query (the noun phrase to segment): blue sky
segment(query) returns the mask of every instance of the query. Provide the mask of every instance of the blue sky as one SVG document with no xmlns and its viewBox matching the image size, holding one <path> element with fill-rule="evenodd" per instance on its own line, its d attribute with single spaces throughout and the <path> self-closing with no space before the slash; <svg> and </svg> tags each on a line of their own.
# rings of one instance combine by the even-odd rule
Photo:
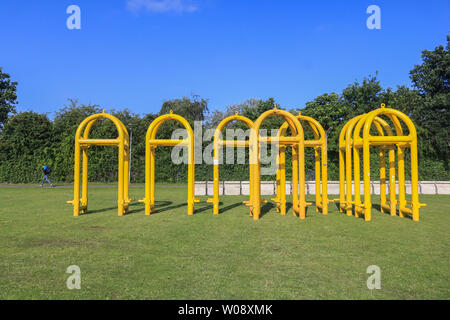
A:
<svg viewBox="0 0 450 320">
<path fill-rule="evenodd" d="M 420 54 L 423 49 L 432 49 L 445 42 L 450 28 L 450 1 L 440 0 L 351 1 L 199 0 L 70 0 L 38 1 L 17 0 L 0 2 L 0 66 L 18 82 L 19 111 L 32 110 L 52 114 L 67 103 L 67 98 L 77 98 L 82 103 L 90 103 L 117 109 L 126 107 L 137 113 L 158 112 L 164 100 L 197 94 L 209 100 L 210 109 L 221 109 L 249 98 L 273 98 L 285 108 L 303 107 L 305 103 L 326 92 L 339 92 L 350 83 L 379 71 L 378 77 L 384 87 L 395 87 L 400 84 L 410 85 L 409 70 L 421 61 Z M 370 30 L 366 27 L 367 7 L 374 4 L 381 8 L 381 30 Z M 81 30 L 67 30 L 67 7 L 73 3 L 81 8 Z"/>
</svg>

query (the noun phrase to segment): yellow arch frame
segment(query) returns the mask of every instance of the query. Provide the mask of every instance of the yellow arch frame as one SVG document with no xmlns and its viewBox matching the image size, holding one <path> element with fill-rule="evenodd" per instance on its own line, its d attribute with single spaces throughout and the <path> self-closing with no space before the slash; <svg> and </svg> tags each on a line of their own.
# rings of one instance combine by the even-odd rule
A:
<svg viewBox="0 0 450 320">
<path fill-rule="evenodd" d="M 215 131 L 214 136 L 214 159 L 213 168 L 214 172 L 213 183 L 213 198 L 208 199 L 209 203 L 213 202 L 213 214 L 219 214 L 219 164 L 220 148 L 224 146 L 249 147 L 249 141 L 241 141 L 237 140 L 229 141 L 220 139 L 220 136 L 223 129 L 227 124 L 233 121 L 239 121 L 245 123 L 250 130 L 253 126 L 253 121 L 246 117 L 239 115 L 237 111 L 234 116 L 227 117 L 220 122 Z M 249 171 L 250 181 L 252 181 L 253 177 L 252 171 L 252 167 L 250 167 L 250 173 Z M 251 198 L 249 202 L 243 201 L 247 204 L 251 203 Z"/>
<path fill-rule="evenodd" d="M 147 131 L 146 138 L 145 193 L 145 198 L 138 201 L 145 203 L 145 215 L 149 215 L 154 211 L 155 199 L 155 150 L 157 146 L 183 146 L 188 147 L 188 197 L 187 201 L 188 207 L 188 215 L 192 215 L 194 212 L 194 203 L 200 201 L 195 198 L 195 175 L 194 140 L 194 133 L 190 125 L 187 120 L 179 115 L 174 114 L 171 110 L 169 114 L 163 115 L 155 119 L 150 125 Z M 156 139 L 156 135 L 158 130 L 161 125 L 170 120 L 175 120 L 183 125 L 187 131 L 188 135 L 187 139 L 180 140 L 164 139 Z"/>
<path fill-rule="evenodd" d="M 354 187 L 355 198 L 354 202 L 352 198 L 352 151 L 354 155 L 353 161 L 355 170 L 354 175 L 354 186 L 360 186 L 360 161 L 359 148 L 353 144 L 352 133 L 356 125 L 363 123 L 365 114 L 356 117 L 352 119 L 345 125 L 340 134 L 339 141 L 339 159 L 340 181 L 340 190 L 339 207 L 341 212 L 345 211 L 350 217 L 352 214 L 353 206 L 356 202 L 360 206 L 360 187 Z M 386 193 L 386 166 L 385 155 L 387 149 L 389 152 L 390 200 L 391 204 L 388 210 L 395 213 L 395 149 L 391 146 L 381 146 L 379 151 L 380 161 L 380 190 L 381 206 L 383 213 L 387 206 Z M 381 118 L 375 116 L 374 123 L 377 131 L 380 136 L 384 136 L 383 128 L 390 137 L 394 135 L 388 123 Z M 360 207 L 355 206 L 355 216 L 359 217 Z"/>
<path fill-rule="evenodd" d="M 250 135 L 250 168 L 253 172 L 253 178 L 250 184 L 251 202 L 250 208 L 254 220 L 258 220 L 260 216 L 261 204 L 260 183 L 259 143 L 266 143 L 270 144 L 277 143 L 281 146 L 292 146 L 292 162 L 293 167 L 292 172 L 293 188 L 292 192 L 293 198 L 293 213 L 299 215 L 300 219 L 305 219 L 307 205 L 305 195 L 305 172 L 304 149 L 305 146 L 303 129 L 297 117 L 290 113 L 284 110 L 280 110 L 276 108 L 264 112 L 255 122 Z M 288 124 L 292 133 L 292 137 L 277 137 L 274 139 L 267 137 L 261 138 L 259 134 L 259 130 L 262 123 L 265 119 L 274 115 L 282 116 Z"/>
<path fill-rule="evenodd" d="M 398 160 L 397 158 L 399 193 L 398 208 L 400 217 L 404 217 L 405 213 L 412 215 L 413 221 L 419 221 L 419 208 L 426 205 L 419 203 L 418 190 L 417 137 L 415 126 L 405 114 L 395 109 L 387 108 L 382 104 L 381 108 L 354 118 L 347 123 L 342 130 L 340 136 L 340 211 L 345 210 L 350 216 L 354 205 L 355 217 L 362 213 L 366 221 L 371 221 L 371 215 L 370 170 L 370 146 L 380 146 L 380 188 L 381 208 L 382 212 L 388 210 L 393 217 L 397 214 L 397 202 L 395 192 L 395 146 L 397 150 Z M 406 201 L 404 165 L 404 154 L 405 148 L 410 148 L 411 158 L 411 177 L 412 201 Z M 360 149 L 363 149 L 364 203 L 361 203 L 360 194 Z M 386 201 L 386 182 L 385 153 L 389 149 L 389 163 L 390 199 Z M 352 183 L 351 172 L 352 168 L 351 161 L 351 154 L 352 150 L 354 158 L 354 178 L 355 198 L 353 202 L 351 195 Z M 387 116 L 395 126 L 395 135 L 386 121 L 378 116 Z M 374 123 L 379 136 L 372 136 L 369 131 Z M 403 133 L 402 126 L 399 119 L 405 124 L 409 132 L 406 137 Z M 343 187 L 344 174 L 346 182 L 346 192 Z M 383 129 L 387 131 L 387 136 L 383 134 Z M 363 137 L 359 136 L 363 129 Z M 406 204 L 412 205 L 409 209 Z M 346 193 L 346 201 L 344 199 Z"/>
<path fill-rule="evenodd" d="M 324 215 L 328 215 L 328 205 L 327 174 L 327 143 L 326 134 L 323 128 L 318 121 L 310 117 L 304 116 L 299 112 L 297 119 L 308 123 L 314 135 L 314 140 L 305 140 L 304 143 L 305 147 L 310 147 L 314 148 L 315 158 L 315 163 L 316 213 L 321 209 Z M 277 209 L 282 215 L 286 215 L 286 182 L 285 159 L 285 155 L 286 147 L 280 145 L 279 153 L 277 157 L 277 197 L 273 201 L 277 203 Z M 289 125 L 286 121 L 280 128 L 278 135 L 279 138 L 284 137 L 289 126 Z"/>
<path fill-rule="evenodd" d="M 73 205 L 74 216 L 79 216 L 80 212 L 83 214 L 87 213 L 88 203 L 88 148 L 95 145 L 106 146 L 118 146 L 119 150 L 118 155 L 119 168 L 118 169 L 118 215 L 121 216 L 128 212 L 129 204 L 131 201 L 129 198 L 129 138 L 127 129 L 119 119 L 103 111 L 103 113 L 91 115 L 84 120 L 79 126 L 76 132 L 75 139 L 74 188 L 74 200 L 66 202 Z M 110 119 L 114 124 L 118 132 L 118 139 L 90 139 L 89 134 L 94 124 L 101 119 Z M 80 154 L 82 149 L 83 155 L 82 180 L 82 196 L 80 202 Z"/>
</svg>

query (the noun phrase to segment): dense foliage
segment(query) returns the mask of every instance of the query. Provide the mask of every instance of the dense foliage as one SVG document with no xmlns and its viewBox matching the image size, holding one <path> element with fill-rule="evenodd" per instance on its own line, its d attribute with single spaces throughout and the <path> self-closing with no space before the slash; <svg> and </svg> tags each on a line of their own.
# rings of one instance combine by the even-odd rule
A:
<svg viewBox="0 0 450 320">
<path fill-rule="evenodd" d="M 338 180 L 338 136 L 344 124 L 354 116 L 370 111 L 384 103 L 407 114 L 416 125 L 419 142 L 419 179 L 424 180 L 450 180 L 449 159 L 450 98 L 449 85 L 450 63 L 450 42 L 447 38 L 447 47 L 439 46 L 433 51 L 424 50 L 422 54 L 423 63 L 414 67 L 409 74 L 414 87 L 398 86 L 395 90 L 382 88 L 376 76 L 370 76 L 362 81 L 351 84 L 340 93 L 326 93 L 307 103 L 305 108 L 290 111 L 295 114 L 301 112 L 318 120 L 327 132 L 328 140 L 328 161 L 329 179 Z M 53 168 L 52 177 L 57 182 L 72 182 L 73 176 L 74 133 L 79 125 L 86 116 L 103 111 L 98 105 L 79 105 L 76 100 L 69 100 L 69 104 L 58 111 L 52 120 L 45 115 L 32 112 L 16 113 L 14 106 L 17 102 L 16 89 L 17 83 L 10 80 L 10 76 L 0 69 L 0 182 L 17 183 L 38 182 L 41 176 L 40 166 L 45 163 Z M 276 102 L 272 98 L 267 100 L 251 99 L 239 104 L 230 106 L 224 111 L 216 110 L 210 113 L 207 100 L 194 96 L 164 102 L 158 114 L 137 115 L 126 109 L 118 111 L 106 110 L 122 120 L 132 135 L 132 162 L 131 176 L 132 182 L 143 182 L 145 167 L 145 135 L 148 127 L 155 118 L 172 110 L 186 118 L 194 129 L 194 121 L 200 121 L 204 133 L 207 128 L 215 128 L 222 119 L 237 112 L 254 120 L 263 112 L 273 108 Z M 117 148 L 94 147 L 90 149 L 89 170 L 89 181 L 110 182 L 117 180 Z M 158 182 L 173 183 L 187 181 L 187 170 L 181 165 L 174 164 L 171 160 L 172 148 L 160 147 L 158 151 L 156 161 L 156 178 Z M 248 166 L 243 164 L 230 165 L 224 164 L 221 168 L 221 178 L 225 180 L 248 180 Z M 101 121 L 94 126 L 91 137 L 112 138 L 116 136 L 115 127 L 109 121 Z M 204 162 L 196 166 L 196 180 L 212 180 L 212 165 Z M 170 138 L 173 130 L 180 127 L 176 122 L 168 122 L 162 126 L 158 133 L 158 138 Z M 313 151 L 308 149 L 306 156 L 307 179 L 312 179 L 314 174 Z M 263 129 L 277 129 L 282 123 L 281 118 L 271 117 L 264 122 Z M 377 150 L 373 148 L 373 176 L 377 177 Z M 230 123 L 227 128 L 247 129 L 240 123 Z M 212 140 L 203 142 L 203 151 Z M 272 175 L 263 179 L 273 179 Z"/>
<path fill-rule="evenodd" d="M 10 75 L 3 72 L 0 66 L 0 130 L 5 122 L 8 118 L 8 114 L 15 112 L 15 106 L 17 103 L 17 87 L 18 83 L 10 80 Z"/>
</svg>

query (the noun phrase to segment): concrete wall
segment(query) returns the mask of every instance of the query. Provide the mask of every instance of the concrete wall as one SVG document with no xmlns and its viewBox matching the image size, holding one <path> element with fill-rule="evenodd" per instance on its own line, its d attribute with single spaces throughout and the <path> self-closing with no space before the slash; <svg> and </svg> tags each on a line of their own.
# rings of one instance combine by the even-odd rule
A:
<svg viewBox="0 0 450 320">
<path fill-rule="evenodd" d="M 219 195 L 249 195 L 249 181 L 220 181 L 219 186 Z M 450 194 L 450 181 L 421 181 L 419 184 L 419 194 Z M 195 194 L 199 196 L 206 195 L 213 195 L 213 181 L 199 181 L 195 183 Z M 271 195 L 276 194 L 276 185 L 275 181 L 261 181 L 261 195 Z M 339 181 L 328 181 L 328 194 L 333 195 L 339 194 Z M 305 190 L 306 194 L 315 194 L 315 181 L 308 181 L 305 186 Z M 371 190 L 372 194 L 380 194 L 380 185 L 379 181 L 371 181 Z M 411 193 L 411 185 L 410 181 L 406 181 L 405 186 L 407 195 Z M 291 182 L 286 182 L 286 193 L 291 194 Z M 361 182 L 360 189 L 363 194 L 363 182 Z M 389 186 L 387 183 L 387 192 L 389 192 Z M 398 192 L 398 182 L 396 188 L 396 192 Z M 354 190 L 354 185 L 352 185 L 352 190 Z"/>
</svg>

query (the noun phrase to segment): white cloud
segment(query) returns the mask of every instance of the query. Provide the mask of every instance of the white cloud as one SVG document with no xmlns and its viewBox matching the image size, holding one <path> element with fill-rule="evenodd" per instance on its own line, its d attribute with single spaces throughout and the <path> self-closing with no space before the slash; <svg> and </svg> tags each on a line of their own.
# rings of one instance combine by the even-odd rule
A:
<svg viewBox="0 0 450 320">
<path fill-rule="evenodd" d="M 185 12 L 192 12 L 197 11 L 198 7 L 188 0 L 127 0 L 127 7 L 130 11 L 137 12 L 141 10 L 146 10 L 146 11 L 159 13 L 166 12 L 176 12 L 180 13 Z"/>
</svg>

